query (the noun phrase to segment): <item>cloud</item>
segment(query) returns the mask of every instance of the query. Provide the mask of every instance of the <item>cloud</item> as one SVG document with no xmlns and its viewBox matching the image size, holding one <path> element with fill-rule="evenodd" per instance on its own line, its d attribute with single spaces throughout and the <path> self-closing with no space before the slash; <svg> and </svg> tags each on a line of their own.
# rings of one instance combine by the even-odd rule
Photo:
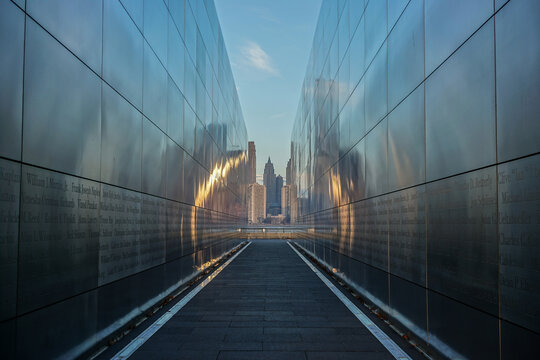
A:
<svg viewBox="0 0 540 360">
<path fill-rule="evenodd" d="M 277 113 L 269 116 L 270 119 L 279 119 L 283 118 L 288 114 L 284 112 L 280 112 L 282 113 Z"/>
<path fill-rule="evenodd" d="M 249 40 L 246 45 L 242 49 L 242 53 L 248 65 L 265 72 L 269 74 L 278 76 L 279 72 L 273 65 L 272 60 L 268 54 L 255 42 Z"/>
</svg>

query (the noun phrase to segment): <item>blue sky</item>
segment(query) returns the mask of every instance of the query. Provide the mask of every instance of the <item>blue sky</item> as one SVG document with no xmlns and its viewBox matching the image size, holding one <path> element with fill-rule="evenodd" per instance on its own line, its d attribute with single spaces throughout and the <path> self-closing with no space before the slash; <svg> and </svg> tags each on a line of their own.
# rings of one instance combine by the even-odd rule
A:
<svg viewBox="0 0 540 360">
<path fill-rule="evenodd" d="M 232 67 L 247 128 L 249 139 L 255 141 L 257 154 L 257 174 L 262 174 L 267 158 L 271 156 L 276 172 L 284 177 L 286 164 L 290 156 L 290 137 L 311 47 L 321 0 L 214 0 Z"/>
</svg>

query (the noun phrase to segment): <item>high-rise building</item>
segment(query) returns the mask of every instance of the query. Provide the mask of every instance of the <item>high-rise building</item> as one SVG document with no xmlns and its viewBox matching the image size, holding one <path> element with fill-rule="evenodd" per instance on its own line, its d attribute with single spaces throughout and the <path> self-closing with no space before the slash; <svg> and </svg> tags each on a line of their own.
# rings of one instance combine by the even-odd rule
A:
<svg viewBox="0 0 540 360">
<path fill-rule="evenodd" d="M 278 207 L 279 207 L 279 211 L 281 212 L 281 190 L 283 186 L 283 177 L 280 175 L 279 174 L 276 178 L 276 179 L 275 200 L 274 200 Z"/>
<path fill-rule="evenodd" d="M 266 186 L 254 183 L 249 185 L 248 184 L 247 202 L 248 222 L 253 224 L 262 222 L 262 220 L 266 218 L 266 201 L 267 197 L 266 190 Z"/>
<path fill-rule="evenodd" d="M 291 160 L 290 157 L 287 163 L 286 170 L 286 175 L 285 180 L 287 185 L 291 185 L 293 183 L 292 179 L 291 164 Z"/>
<path fill-rule="evenodd" d="M 274 167 L 271 161 L 270 156 L 265 166 L 263 177 L 263 183 L 266 187 L 267 199 L 266 208 L 268 214 L 271 207 L 275 204 L 276 194 L 276 177 L 274 171 Z"/>
<path fill-rule="evenodd" d="M 254 141 L 249 141 L 248 144 L 248 169 L 249 175 L 248 180 L 248 184 L 251 184 L 256 183 L 256 149 Z"/>
</svg>

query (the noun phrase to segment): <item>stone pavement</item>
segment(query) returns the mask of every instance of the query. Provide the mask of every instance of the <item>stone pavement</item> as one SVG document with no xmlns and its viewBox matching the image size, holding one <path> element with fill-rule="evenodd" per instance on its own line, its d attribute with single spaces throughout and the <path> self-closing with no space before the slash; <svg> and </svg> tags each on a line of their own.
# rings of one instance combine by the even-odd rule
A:
<svg viewBox="0 0 540 360">
<path fill-rule="evenodd" d="M 370 332 L 364 327 L 283 240 L 256 240 L 141 347 L 129 359 L 137 359 L 392 359 L 392 357 Z"/>
</svg>

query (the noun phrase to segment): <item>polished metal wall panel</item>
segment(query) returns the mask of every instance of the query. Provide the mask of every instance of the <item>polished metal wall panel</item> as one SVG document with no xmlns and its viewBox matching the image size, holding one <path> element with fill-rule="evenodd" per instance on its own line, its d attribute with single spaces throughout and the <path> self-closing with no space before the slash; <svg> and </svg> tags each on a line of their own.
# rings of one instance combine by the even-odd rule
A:
<svg viewBox="0 0 540 360">
<path fill-rule="evenodd" d="M 345 115 L 350 114 L 349 126 L 349 130 L 350 144 L 353 145 L 357 143 L 365 134 L 366 130 L 365 105 L 365 81 L 361 80 L 357 86 L 353 91 L 345 107 L 347 109 L 349 109 L 349 113 Z"/>
<path fill-rule="evenodd" d="M 193 156 L 195 148 L 195 129 L 197 121 L 196 116 L 193 110 L 188 103 L 184 101 L 184 133 L 183 147 L 189 154 Z"/>
<path fill-rule="evenodd" d="M 540 73 L 538 69 L 540 61 L 540 43 L 537 36 L 540 32 L 540 2 L 532 0 L 511 1 L 495 15 L 496 52 L 497 69 L 496 75 L 497 87 L 497 148 L 498 160 L 503 161 L 540 151 L 540 123 L 538 119 L 540 112 Z"/>
<path fill-rule="evenodd" d="M 142 131 L 142 116 L 139 112 L 117 93 L 107 85 L 103 83 L 102 108 L 103 106 L 102 125 L 101 150 L 101 180 L 107 183 L 127 187 L 136 190 L 141 190 Z"/>
<path fill-rule="evenodd" d="M 143 111 L 146 116 L 163 131 L 167 131 L 167 116 L 168 82 L 168 77 L 167 73 L 152 50 L 149 45 L 145 42 L 144 47 L 144 65 L 143 88 Z"/>
<path fill-rule="evenodd" d="M 96 340 L 97 311 L 98 305 L 97 291 L 93 290 L 79 295 L 40 310 L 32 312 L 19 318 L 17 322 L 16 341 L 17 354 L 16 358 L 27 359 L 44 358 L 53 359 L 72 359 L 87 350 Z"/>
<path fill-rule="evenodd" d="M 21 173 L 21 167 L 19 163 L 14 162 L 0 158 L 0 287 L 2 290 L 2 295 L 0 298 L 0 321 L 13 317 L 16 313 L 17 279 L 17 268 L 19 236 L 18 234 L 19 224 L 20 189 Z"/>
<path fill-rule="evenodd" d="M 4 55 L 0 58 L 0 120 L 0 156 L 8 157 L 13 159 L 20 160 L 21 156 L 22 115 L 23 75 L 24 35 L 24 13 L 19 9 L 11 1 L 5 0 L 0 2 L 0 46 Z"/>
<path fill-rule="evenodd" d="M 184 180 L 183 184 L 184 188 L 184 201 L 189 204 L 194 204 L 197 193 L 197 185 L 198 187 L 197 178 L 197 167 L 198 165 L 192 157 L 186 152 L 184 154 L 184 169 L 183 167 L 184 175 Z"/>
<path fill-rule="evenodd" d="M 365 77 L 365 117 L 366 131 L 368 131 L 374 127 L 387 113 L 388 73 L 387 50 L 386 41 L 367 70 Z"/>
<path fill-rule="evenodd" d="M 144 194 L 142 196 L 141 219 L 141 233 L 139 247 L 140 254 L 139 258 L 140 262 L 140 269 L 143 270 L 165 263 L 166 228 L 167 224 L 166 201 L 167 200 Z"/>
<path fill-rule="evenodd" d="M 137 108 L 142 110 L 143 60 L 143 47 L 144 41 L 141 33 L 119 1 L 105 1 L 103 15 L 103 78 Z"/>
<path fill-rule="evenodd" d="M 424 33 L 423 12 L 424 8 L 422 0 L 412 0 L 408 5 L 396 26 L 390 34 L 388 40 L 388 105 L 389 109 L 393 108 L 419 84 L 424 80 Z M 399 2 L 389 1 L 389 17 L 390 15 L 390 8 L 399 7 Z"/>
<path fill-rule="evenodd" d="M 46 170 L 23 165 L 22 170 L 19 254 L 18 265 L 18 314 L 23 313 L 75 295 L 95 287 L 98 279 L 99 224 L 98 211 L 101 192 L 99 183 Z"/>
<path fill-rule="evenodd" d="M 351 34 L 358 25 L 361 16 L 363 15 L 365 6 L 365 0 L 357 0 L 351 1 L 349 0 L 349 19 L 351 31 Z"/>
<path fill-rule="evenodd" d="M 55 0 L 46 2 L 38 0 L 28 0 L 26 11 L 32 18 L 48 30 L 48 32 L 65 46 L 95 72 L 101 74 L 102 46 L 102 3 L 98 1 L 68 0 Z"/>
<path fill-rule="evenodd" d="M 366 48 L 365 54 L 366 64 L 370 63 L 379 49 L 386 37 L 387 33 L 387 1 L 368 1 L 365 11 L 365 40 Z"/>
<path fill-rule="evenodd" d="M 389 190 L 394 190 L 418 184 L 425 181 L 425 144 L 423 140 L 425 136 L 424 107 L 424 86 L 422 85 L 411 94 L 395 109 L 388 116 L 388 186 Z"/>
<path fill-rule="evenodd" d="M 512 322 L 524 325 L 528 328 L 540 333 L 540 313 L 538 305 L 540 301 L 540 267 L 537 262 L 540 257 L 540 248 L 538 244 L 540 229 L 540 222 L 538 218 L 540 203 L 540 154 L 527 158 L 506 163 L 498 166 L 498 196 L 499 228 L 500 281 L 501 317 Z"/>
<path fill-rule="evenodd" d="M 356 259 L 379 269 L 387 271 L 388 265 L 388 252 L 389 228 L 388 223 L 389 219 L 388 214 L 389 206 L 392 200 L 387 196 L 381 196 L 376 198 L 365 200 L 363 206 L 363 215 L 365 223 L 364 231 L 360 235 L 360 244 L 353 244 L 361 248 L 360 257 L 355 256 Z"/>
<path fill-rule="evenodd" d="M 366 66 L 365 53 L 365 17 L 362 18 L 356 28 L 351 27 L 351 31 L 355 31 L 352 36 L 348 50 L 350 61 L 350 81 L 351 89 L 353 89 L 362 77 L 365 71 Z"/>
<path fill-rule="evenodd" d="M 144 0 L 119 0 L 138 28 L 142 31 L 143 27 L 143 4 Z"/>
<path fill-rule="evenodd" d="M 390 201 L 388 201 L 389 225 L 389 272 L 402 278 L 420 285 L 426 286 L 426 250 L 427 246 L 426 225 L 426 206 L 425 185 L 420 186 L 400 191 L 387 195 Z"/>
<path fill-rule="evenodd" d="M 540 336 L 539 334 L 526 329 L 503 320 L 501 323 L 501 352 L 502 358 L 507 359 L 515 358 L 522 359 L 529 359 L 538 358 L 540 355 L 540 349 L 534 345 L 540 341 Z"/>
<path fill-rule="evenodd" d="M 29 163 L 93 179 L 99 179 L 101 122 L 101 81 L 97 76 L 31 19 L 27 19 L 24 92 L 23 160 Z"/>
<path fill-rule="evenodd" d="M 459 302 L 432 291 L 428 291 L 428 323 L 430 335 L 430 344 L 440 350 L 445 357 L 452 358 L 470 359 L 485 358 L 491 359 L 499 357 L 499 349 L 498 345 L 499 333 L 498 320 L 496 317 L 463 304 Z M 445 346 L 445 344 L 452 344 L 452 347 Z M 457 329 L 461 329 L 461 331 L 454 331 Z"/>
<path fill-rule="evenodd" d="M 184 0 L 169 0 L 169 10 L 175 25 L 178 30 L 183 37 L 184 32 L 185 14 L 185 9 Z M 169 29 L 170 32 L 170 26 Z"/>
<path fill-rule="evenodd" d="M 139 254 L 140 246 L 141 218 L 141 193 L 127 190 L 113 186 L 101 184 L 100 213 L 99 262 L 99 286 L 135 273 L 139 270 L 140 266 Z"/>
<path fill-rule="evenodd" d="M 390 275 L 389 282 L 389 305 L 391 309 L 390 314 L 396 320 L 403 324 L 407 324 L 407 328 L 415 334 L 419 338 L 426 342 L 428 341 L 427 330 L 427 325 L 428 321 L 426 307 L 427 298 L 425 287 L 416 284 L 394 275 Z"/>
<path fill-rule="evenodd" d="M 425 38 L 426 60 L 426 76 L 432 72 L 455 50 L 491 16 L 493 12 L 493 0 L 479 0 L 475 1 L 461 0 L 449 2 L 431 1 L 425 1 Z"/>
<path fill-rule="evenodd" d="M 351 185 L 350 191 L 351 195 L 351 200 L 354 201 L 360 200 L 365 198 L 366 194 L 366 173 L 365 140 L 363 139 L 354 146 L 351 150 L 348 155 L 351 166 L 351 176 L 348 181 Z"/>
<path fill-rule="evenodd" d="M 168 37 L 168 63 L 167 68 L 170 75 L 176 84 L 179 89 L 184 90 L 184 62 L 185 52 L 184 43 L 178 31 L 177 27 L 171 18 L 169 18 Z"/>
<path fill-rule="evenodd" d="M 428 181 L 495 163 L 495 95 L 493 22 L 489 21 L 462 46 L 455 54 L 427 79 L 425 87 L 426 95 L 426 172 Z"/>
<path fill-rule="evenodd" d="M 388 138 L 387 123 L 387 119 L 385 119 L 375 127 L 366 137 L 366 153 L 366 161 L 365 159 L 366 168 L 365 172 L 366 174 L 365 180 L 366 184 L 366 196 L 369 197 L 379 195 L 387 191 L 388 187 L 387 142 Z"/>
<path fill-rule="evenodd" d="M 166 234 L 166 260 L 167 262 L 181 257 L 181 247 L 183 227 L 188 224 L 184 224 L 183 207 L 181 203 L 169 200 L 167 203 L 166 215 L 167 219 Z"/>
<path fill-rule="evenodd" d="M 142 192 L 164 197 L 166 194 L 167 168 L 167 138 L 165 134 L 147 119 L 143 117 L 142 164 Z"/>
<path fill-rule="evenodd" d="M 169 199 L 173 199 L 177 201 L 185 201 L 184 192 L 184 176 L 183 172 L 184 168 L 184 151 L 176 144 L 171 140 L 167 138 L 167 161 L 166 165 L 167 169 L 166 174 L 166 197 Z"/>
<path fill-rule="evenodd" d="M 497 265 L 498 261 L 497 246 L 497 196 L 496 171 L 495 166 L 435 182 L 426 184 L 427 199 L 428 265 L 429 288 L 489 313 L 496 315 L 498 311 L 497 301 L 498 283 Z"/>
<path fill-rule="evenodd" d="M 186 51 L 184 55 L 184 85 L 182 90 L 185 97 L 192 109 L 195 109 L 196 103 L 196 88 L 197 78 L 196 80 L 197 75 L 195 67 L 191 59 L 189 54 L 187 52 L 187 46 Z"/>
<path fill-rule="evenodd" d="M 2 347 L 2 355 L 7 358 L 12 359 L 16 357 L 16 319 L 11 319 L 11 320 L 0 322 L 0 344 Z"/>
<path fill-rule="evenodd" d="M 167 66 L 168 31 L 168 11 L 164 1 L 151 1 L 145 0 L 143 6 L 144 12 L 143 16 L 144 24 L 144 36 L 163 65 Z"/>
<path fill-rule="evenodd" d="M 390 31 L 394 26 L 399 17 L 401 16 L 403 11 L 406 7 L 409 2 L 409 0 L 391 0 L 393 1 L 388 1 L 388 30 Z"/>
<path fill-rule="evenodd" d="M 183 140 L 184 126 L 184 99 L 182 94 L 170 76 L 168 79 L 167 104 L 167 135 L 180 146 L 184 146 Z"/>
</svg>

